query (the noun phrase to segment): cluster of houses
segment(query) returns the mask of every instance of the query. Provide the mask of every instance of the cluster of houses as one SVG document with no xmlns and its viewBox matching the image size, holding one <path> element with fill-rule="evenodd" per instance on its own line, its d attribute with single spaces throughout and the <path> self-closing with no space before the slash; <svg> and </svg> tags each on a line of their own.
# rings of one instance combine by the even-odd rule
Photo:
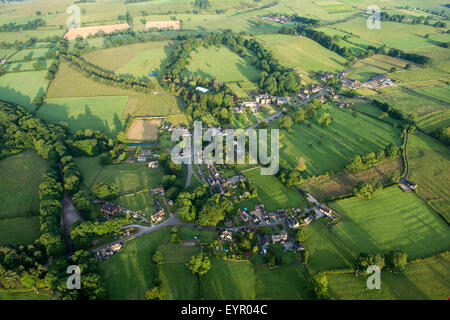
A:
<svg viewBox="0 0 450 320">
<path fill-rule="evenodd" d="M 285 230 L 281 230 L 279 233 L 275 233 L 270 235 L 266 234 L 263 236 L 258 235 L 258 239 L 261 249 L 260 254 L 265 255 L 267 251 L 271 244 L 280 243 L 282 246 L 284 251 L 301 251 L 305 249 L 302 244 L 290 238 L 288 234 Z"/>
<path fill-rule="evenodd" d="M 158 160 L 150 160 L 154 158 L 154 157 L 158 157 L 158 155 L 154 155 L 152 151 L 150 150 L 141 150 L 139 154 L 136 159 L 139 162 L 146 162 L 146 166 L 151 169 L 155 169 L 159 167 L 159 163 Z"/>
<path fill-rule="evenodd" d="M 367 81 L 363 82 L 356 80 L 348 78 L 347 75 L 350 69 L 348 69 L 343 72 L 336 75 L 328 72 L 323 72 L 319 74 L 319 79 L 326 82 L 326 81 L 337 76 L 341 84 L 346 87 L 352 89 L 356 89 L 361 87 L 365 87 L 371 89 L 381 88 L 393 85 L 393 81 L 382 74 L 377 75 L 371 79 Z"/>
<path fill-rule="evenodd" d="M 293 21 L 293 18 L 290 16 L 283 15 L 281 16 L 264 16 L 259 18 L 262 20 L 273 22 L 275 22 L 283 24 L 285 23 L 289 23 Z"/>
<path fill-rule="evenodd" d="M 141 222 L 147 222 L 148 224 L 149 220 L 146 217 L 141 214 L 132 211 L 126 208 L 125 208 L 118 204 L 116 204 L 109 202 L 101 202 L 100 207 L 100 211 L 106 215 L 101 219 L 99 220 L 107 220 L 111 217 L 119 216 L 122 215 L 131 214 L 133 218 L 140 221 Z"/>
<path fill-rule="evenodd" d="M 362 86 L 371 89 L 381 88 L 393 85 L 393 81 L 385 76 L 385 75 L 380 74 L 365 82 L 360 85 Z"/>
<path fill-rule="evenodd" d="M 254 96 L 254 101 L 245 101 L 237 104 L 233 109 L 235 113 L 243 113 L 249 107 L 253 113 L 257 111 L 263 106 L 274 105 L 282 106 L 283 105 L 292 105 L 290 97 L 279 97 L 271 95 L 268 93 L 263 94 Z"/>
</svg>

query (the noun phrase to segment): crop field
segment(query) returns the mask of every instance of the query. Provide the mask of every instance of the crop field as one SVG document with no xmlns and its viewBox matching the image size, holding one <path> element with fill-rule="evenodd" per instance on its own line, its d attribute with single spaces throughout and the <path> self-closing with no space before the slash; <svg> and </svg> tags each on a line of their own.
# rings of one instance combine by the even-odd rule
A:
<svg viewBox="0 0 450 320">
<path fill-rule="evenodd" d="M 127 139 L 135 141 L 143 141 L 158 140 L 158 131 L 161 124 L 161 120 L 155 120 L 135 119 L 131 125 L 127 132 Z"/>
<path fill-rule="evenodd" d="M 329 289 L 331 299 L 368 300 L 372 300 L 376 299 L 385 300 L 397 299 L 404 300 L 426 300 L 430 299 L 439 300 L 446 300 L 450 294 L 450 255 L 449 254 L 413 264 L 408 264 L 406 270 L 400 274 L 396 274 L 388 271 L 382 271 L 381 276 L 381 290 L 367 290 L 366 279 L 362 277 L 357 277 L 353 274 L 328 275 Z"/>
<path fill-rule="evenodd" d="M 154 41 L 146 43 L 141 43 L 93 51 L 85 55 L 84 58 L 88 61 L 108 70 L 112 70 L 119 74 L 131 74 L 137 77 L 145 77 L 149 78 L 149 74 L 153 71 L 157 72 L 158 74 L 164 71 L 165 62 L 175 46 L 177 42 L 165 41 Z"/>
<path fill-rule="evenodd" d="M 51 83 L 47 94 L 47 98 L 78 97 L 122 96 L 129 96 L 128 102 L 126 106 L 125 114 L 138 115 L 157 115 L 178 114 L 183 107 L 181 100 L 171 95 L 163 93 L 145 94 L 119 88 L 99 83 L 92 80 L 86 77 L 80 72 L 69 67 L 68 63 L 61 63 L 59 70 L 55 78 Z"/>
<path fill-rule="evenodd" d="M 8 73 L 0 76 L 0 95 L 3 100 L 24 106 L 29 111 L 33 111 L 37 108 L 32 102 L 37 95 L 42 95 L 47 91 L 48 82 L 45 78 L 46 71 L 32 71 L 28 72 Z"/>
<path fill-rule="evenodd" d="M 356 254 L 344 244 L 332 233 L 325 227 L 316 222 L 312 222 L 312 223 L 302 228 L 305 230 L 308 236 L 304 246 L 309 253 L 308 265 L 313 273 L 328 270 L 348 268 L 352 267 L 356 258 Z"/>
<path fill-rule="evenodd" d="M 265 205 L 265 209 L 269 211 L 274 211 L 278 209 L 303 207 L 306 203 L 300 193 L 282 184 L 277 177 L 270 175 L 261 175 L 259 167 L 258 168 L 243 172 L 247 179 L 252 181 L 256 184 L 258 191 L 258 195 L 257 200 L 258 200 Z"/>
<path fill-rule="evenodd" d="M 392 175 L 398 176 L 399 178 L 403 170 L 403 162 L 401 159 L 385 161 L 373 168 L 354 173 L 349 173 L 341 172 L 331 176 L 318 179 L 310 180 L 303 182 L 300 187 L 304 190 L 310 193 L 317 199 L 324 201 L 333 197 L 349 194 L 353 192 L 353 188 L 360 182 L 375 179 L 384 184 L 391 182 Z"/>
<path fill-rule="evenodd" d="M 171 263 L 167 264 L 159 265 L 160 275 L 161 281 L 166 293 L 165 299 L 170 300 L 195 300 L 200 299 L 200 281 L 197 275 L 192 274 L 192 272 L 188 270 L 184 263 Z"/>
<path fill-rule="evenodd" d="M 256 299 L 261 300 L 308 300 L 313 299 L 313 294 L 308 288 L 308 274 L 304 265 L 287 265 L 272 269 L 259 266 L 255 267 L 256 282 L 255 287 L 256 295 Z"/>
<path fill-rule="evenodd" d="M 293 68 L 307 74 L 323 71 L 332 72 L 339 72 L 343 70 L 346 59 L 331 51 L 323 47 L 314 41 L 308 38 L 277 34 L 278 35 L 261 35 L 257 37 L 274 55 L 279 60 L 281 64 L 287 67 Z"/>
<path fill-rule="evenodd" d="M 361 81 L 365 81 L 369 80 L 375 76 L 379 74 L 385 74 L 389 73 L 391 68 L 402 69 L 408 62 L 408 61 L 383 55 L 376 55 L 360 60 L 350 69 L 348 76 L 349 78 Z"/>
<path fill-rule="evenodd" d="M 47 99 L 45 103 L 40 107 L 37 113 L 38 116 L 50 122 L 61 123 L 65 123 L 72 132 L 82 129 L 89 129 L 99 130 L 109 136 L 114 136 L 119 132 L 124 130 L 124 121 L 125 117 L 124 112 L 126 108 L 128 100 L 128 96 L 104 96 L 100 97 L 83 97 L 61 98 L 55 98 Z"/>
<path fill-rule="evenodd" d="M 2 204 L 2 209 L 0 215 L 0 219 L 8 218 L 23 217 L 29 216 L 33 214 L 38 214 L 39 208 L 38 186 L 41 181 L 43 175 L 48 167 L 48 162 L 29 149 L 18 154 L 9 157 L 0 161 L 0 172 L 2 179 L 0 179 L 0 201 Z"/>
<path fill-rule="evenodd" d="M 256 278 L 254 270 L 251 264 L 247 262 L 229 262 L 219 259 L 211 259 L 211 269 L 207 274 L 203 276 L 201 283 L 201 290 L 203 294 L 203 298 L 209 300 L 236 300 L 255 299 L 255 286 Z"/>
<path fill-rule="evenodd" d="M 450 153 L 448 148 L 432 139 L 416 134 L 408 138 L 407 152 L 410 169 L 408 178 L 418 184 L 417 195 L 425 200 L 450 223 Z"/>
<path fill-rule="evenodd" d="M 305 159 L 307 168 L 305 172 L 308 175 L 315 175 L 322 174 L 332 169 L 341 170 L 352 156 L 382 149 L 384 149 L 388 144 L 401 145 L 400 130 L 392 128 L 390 125 L 362 114 L 354 117 L 350 111 L 337 108 L 333 106 L 328 107 L 322 107 L 321 112 L 329 112 L 334 121 L 326 127 L 322 127 L 318 125 L 317 119 L 306 121 L 300 124 L 295 124 L 288 130 L 280 130 L 280 160 L 286 160 L 289 166 L 294 167 L 301 156 Z M 272 123 L 269 127 L 274 129 L 279 127 L 278 120 Z"/>
<path fill-rule="evenodd" d="M 126 244 L 123 250 L 106 261 L 103 262 L 99 265 L 106 283 L 106 288 L 109 295 L 109 299 L 144 299 L 146 291 L 153 286 L 157 272 L 156 267 L 151 258 L 160 244 L 168 241 L 170 237 L 170 230 L 166 228 L 154 232 L 151 234 L 134 239 Z"/>
<path fill-rule="evenodd" d="M 200 47 L 191 54 L 192 56 L 186 70 L 182 73 L 185 77 L 191 74 L 211 78 L 216 78 L 223 82 L 236 81 L 256 81 L 259 75 L 260 71 L 250 64 L 250 60 L 248 57 L 243 58 L 225 47 L 214 47 L 208 48 Z"/>
<path fill-rule="evenodd" d="M 330 204 L 331 208 L 345 216 L 344 220 L 333 227 L 333 232 L 348 246 L 356 252 L 387 252 L 391 250 L 401 250 L 407 253 L 410 259 L 428 256 L 446 250 L 450 249 L 450 236 L 449 227 L 442 218 L 413 193 L 405 193 L 395 186 L 385 189 L 369 200 L 355 198 L 340 200 Z"/>
<path fill-rule="evenodd" d="M 114 32 L 128 29 L 129 25 L 125 23 L 125 24 L 106 25 L 100 26 L 95 26 L 76 28 L 70 29 L 64 36 L 65 39 L 70 40 L 75 40 L 77 37 L 86 38 L 90 35 L 94 35 L 98 32 L 102 32 L 105 34 L 113 33 Z"/>
</svg>

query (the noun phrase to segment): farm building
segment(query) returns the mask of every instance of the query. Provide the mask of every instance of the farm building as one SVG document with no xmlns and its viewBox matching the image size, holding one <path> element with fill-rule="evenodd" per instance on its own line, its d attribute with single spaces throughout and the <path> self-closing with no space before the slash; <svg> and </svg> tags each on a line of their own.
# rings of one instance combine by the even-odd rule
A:
<svg viewBox="0 0 450 320">
<path fill-rule="evenodd" d="M 210 90 L 202 87 L 196 87 L 196 91 L 198 91 L 202 93 L 206 93 Z"/>
</svg>

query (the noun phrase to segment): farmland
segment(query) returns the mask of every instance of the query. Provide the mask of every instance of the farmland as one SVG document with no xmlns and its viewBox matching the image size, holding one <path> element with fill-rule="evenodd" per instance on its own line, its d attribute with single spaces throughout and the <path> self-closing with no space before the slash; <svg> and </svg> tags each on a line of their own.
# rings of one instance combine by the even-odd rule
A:
<svg viewBox="0 0 450 320">
<path fill-rule="evenodd" d="M 350 70 L 348 76 L 349 78 L 361 81 L 365 81 L 369 80 L 375 76 L 379 74 L 384 74 L 389 73 L 391 68 L 402 69 L 408 62 L 408 61 L 400 59 L 387 56 L 375 55 L 368 58 L 358 61 Z"/>
<path fill-rule="evenodd" d="M 384 252 L 397 249 L 402 250 L 407 253 L 411 259 L 428 256 L 447 249 L 450 244 L 450 237 L 449 228 L 442 218 L 413 193 L 404 193 L 395 185 L 384 190 L 369 200 L 356 198 L 340 200 L 330 204 L 331 207 L 345 217 L 344 221 L 337 224 L 332 230 L 335 235 L 356 252 Z"/>
<path fill-rule="evenodd" d="M 400 135 L 400 131 L 385 123 L 362 114 L 355 118 L 351 112 L 337 108 L 333 106 L 329 106 L 324 109 L 332 115 L 333 122 L 325 128 L 318 125 L 317 120 L 309 120 L 299 124 L 294 124 L 290 130 L 280 132 L 280 160 L 286 160 L 289 166 L 294 167 L 301 156 L 306 160 L 306 169 L 305 173 L 308 175 L 316 175 L 321 174 L 332 169 L 341 170 L 353 155 L 365 153 L 372 151 L 376 152 L 390 144 L 399 145 L 401 142 Z M 276 120 L 270 127 L 276 128 L 278 124 Z"/>
</svg>

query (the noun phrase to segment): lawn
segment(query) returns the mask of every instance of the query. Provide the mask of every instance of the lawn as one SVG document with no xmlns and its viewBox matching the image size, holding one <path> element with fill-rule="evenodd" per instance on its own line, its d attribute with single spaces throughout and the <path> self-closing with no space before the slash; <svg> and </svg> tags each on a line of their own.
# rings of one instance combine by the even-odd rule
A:
<svg viewBox="0 0 450 320">
<path fill-rule="evenodd" d="M 257 80 L 260 73 L 260 71 L 250 64 L 250 58 L 248 57 L 243 58 L 225 47 L 212 47 L 208 48 L 200 47 L 195 50 L 191 55 L 192 56 L 185 71 L 182 72 L 182 75 L 187 76 L 191 74 L 211 78 L 216 78 L 223 82 L 236 81 L 248 81 L 252 82 Z"/>
<path fill-rule="evenodd" d="M 145 292 L 153 286 L 157 273 L 157 269 L 151 258 L 159 245 L 168 241 L 170 237 L 170 230 L 165 228 L 147 235 L 137 238 L 127 243 L 122 251 L 100 264 L 100 268 L 104 279 L 109 299 L 132 300 L 141 299 L 145 299 Z"/>
<path fill-rule="evenodd" d="M 211 259 L 211 270 L 201 279 L 201 287 L 202 297 L 206 300 L 251 300 L 255 299 L 255 290 L 256 278 L 254 270 L 252 266 L 249 262 L 228 262 L 221 259 Z"/>
<path fill-rule="evenodd" d="M 116 136 L 118 132 L 123 131 L 126 117 L 124 113 L 128 102 L 128 96 L 102 96 L 100 97 L 85 97 L 57 98 L 47 99 L 37 112 L 37 116 L 49 122 L 60 123 L 66 124 L 72 133 L 76 132 L 77 130 L 88 129 L 100 130 L 103 133 L 111 137 Z"/>
<path fill-rule="evenodd" d="M 310 253 L 308 264 L 313 273 L 328 270 L 348 268 L 352 267 L 356 258 L 356 254 L 344 244 L 327 228 L 316 222 L 312 222 L 312 223 L 302 228 L 306 231 L 308 237 L 304 244 L 306 249 Z"/>
<path fill-rule="evenodd" d="M 273 175 L 260 175 L 260 168 L 256 168 L 248 171 L 242 172 L 247 178 L 248 180 L 252 181 L 257 185 L 258 195 L 257 199 L 259 203 L 264 203 L 266 211 L 274 211 L 278 209 L 303 207 L 306 203 L 301 194 L 293 189 L 283 185 L 277 177 Z"/>
<path fill-rule="evenodd" d="M 2 210 L 0 214 L 0 219 L 23 217 L 29 217 L 32 215 L 38 215 L 39 207 L 38 186 L 41 181 L 43 175 L 48 167 L 48 162 L 39 156 L 33 150 L 27 150 L 9 157 L 0 161 L 0 174 L 2 178 L 0 181 L 0 203 L 2 203 Z"/>
<path fill-rule="evenodd" d="M 403 160 L 399 158 L 400 159 L 383 161 L 381 164 L 369 169 L 355 173 L 341 172 L 331 176 L 318 179 L 308 180 L 301 183 L 300 188 L 312 194 L 318 200 L 324 201 L 333 197 L 349 194 L 353 192 L 353 188 L 361 181 L 366 181 L 374 178 L 384 184 L 391 183 L 392 174 L 396 174 L 399 178 L 403 170 Z"/>
<path fill-rule="evenodd" d="M 271 269 L 264 267 L 255 267 L 256 283 L 255 287 L 256 293 L 256 299 L 267 300 L 310 300 L 314 299 L 314 296 L 308 288 L 308 274 L 304 265 L 287 265 Z"/>
<path fill-rule="evenodd" d="M 47 71 L 43 70 L 44 71 L 35 71 L 11 73 L 7 73 L 1 76 L 0 77 L 0 95 L 2 100 L 18 104 L 24 106 L 29 111 L 33 111 L 37 108 L 32 102 L 37 95 L 41 96 L 45 94 L 49 82 L 44 78 Z"/>
<path fill-rule="evenodd" d="M 339 72 L 343 70 L 346 59 L 340 56 L 334 52 L 323 47 L 316 42 L 306 37 L 298 37 L 278 34 L 276 35 L 263 35 L 257 36 L 257 39 L 262 41 L 266 48 L 271 51 L 281 64 L 287 67 L 302 71 L 302 73 L 310 74 L 321 71 L 334 72 Z"/>
<path fill-rule="evenodd" d="M 387 252 L 391 250 L 401 250 L 407 253 L 410 259 L 425 257 L 450 248 L 450 230 L 445 221 L 414 193 L 403 193 L 397 185 L 388 188 L 377 194 L 371 200 L 354 198 L 341 200 L 328 204 L 344 217 L 344 221 L 337 224 L 332 229 L 336 236 L 356 252 Z"/>
<path fill-rule="evenodd" d="M 183 263 L 189 260 L 191 256 L 197 254 L 199 250 L 198 246 L 183 247 L 178 243 L 167 243 L 162 245 L 158 247 L 162 254 L 164 263 L 170 264 L 177 263 Z"/>
<path fill-rule="evenodd" d="M 159 266 L 160 276 L 161 281 L 166 293 L 165 299 L 170 300 L 195 300 L 200 299 L 200 285 L 198 276 L 193 274 L 187 268 L 184 263 L 170 263 L 168 264 L 164 264 Z"/>
<path fill-rule="evenodd" d="M 194 240 L 196 236 L 202 243 L 207 242 L 212 242 L 216 237 L 216 230 L 200 229 L 196 227 L 186 226 L 182 226 L 180 227 L 179 228 L 179 233 L 182 240 Z"/>
<path fill-rule="evenodd" d="M 418 185 L 417 193 L 419 197 L 425 200 L 450 223 L 450 153 L 448 147 L 434 140 L 419 134 L 409 136 L 407 148 L 407 152 L 410 169 L 408 178 Z"/>
<path fill-rule="evenodd" d="M 331 299 L 366 300 L 371 300 L 375 299 L 388 300 L 396 299 L 405 300 L 446 300 L 450 295 L 450 255 L 448 254 L 443 257 L 439 257 L 423 262 L 412 264 L 408 264 L 406 270 L 400 274 L 396 274 L 386 271 L 382 271 L 381 276 L 381 290 L 368 290 L 366 286 L 366 280 L 363 278 L 358 278 L 353 274 L 328 275 L 329 289 Z"/>
<path fill-rule="evenodd" d="M 0 219 L 0 245 L 8 245 L 31 244 L 40 237 L 40 222 L 38 216 L 31 216 L 29 217 L 21 217 Z"/>
<path fill-rule="evenodd" d="M 318 175 L 331 170 L 342 170 L 352 155 L 376 152 L 390 144 L 401 145 L 400 130 L 394 128 L 390 125 L 360 113 L 356 118 L 349 110 L 340 109 L 333 106 L 323 107 L 315 119 L 309 120 L 299 124 L 295 124 L 288 130 L 284 129 L 280 130 L 280 161 L 286 160 L 289 166 L 294 168 L 299 158 L 303 157 L 306 161 L 307 170 L 303 173 L 308 176 Z M 333 120 L 331 124 L 326 127 L 319 126 L 318 119 L 321 112 L 329 112 Z M 279 120 L 270 123 L 270 128 L 279 128 Z"/>
</svg>

